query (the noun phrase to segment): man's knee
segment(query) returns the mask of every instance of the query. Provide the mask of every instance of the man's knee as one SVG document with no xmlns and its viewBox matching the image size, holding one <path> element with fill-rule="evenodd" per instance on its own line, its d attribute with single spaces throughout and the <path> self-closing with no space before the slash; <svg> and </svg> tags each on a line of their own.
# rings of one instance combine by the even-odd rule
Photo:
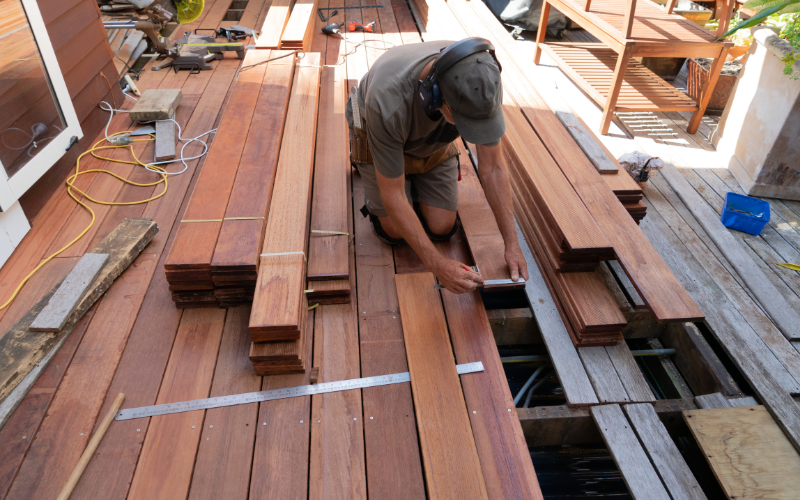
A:
<svg viewBox="0 0 800 500">
<path fill-rule="evenodd" d="M 418 213 L 429 236 L 434 239 L 449 239 L 455 233 L 457 212 L 436 207 L 424 204 L 418 204 Z"/>
</svg>

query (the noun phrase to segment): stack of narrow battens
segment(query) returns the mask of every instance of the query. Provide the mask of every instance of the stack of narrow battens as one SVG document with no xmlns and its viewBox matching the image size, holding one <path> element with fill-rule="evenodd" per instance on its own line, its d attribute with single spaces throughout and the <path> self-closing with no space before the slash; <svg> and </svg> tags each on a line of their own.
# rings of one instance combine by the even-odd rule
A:
<svg viewBox="0 0 800 500">
<path fill-rule="evenodd" d="M 349 142 L 345 115 L 346 97 L 345 66 L 337 66 L 333 68 L 322 68 L 315 166 L 309 242 L 307 298 L 310 304 L 349 303 L 350 297 L 349 262 L 348 255 L 352 237 L 348 223 L 351 213 L 349 200 L 351 199 L 348 172 L 350 168 L 349 155 Z"/>
<path fill-rule="evenodd" d="M 179 307 L 231 306 L 250 302 L 253 295 L 258 256 L 264 229 L 264 222 L 269 201 L 294 65 L 294 55 L 272 62 L 243 69 L 235 83 L 212 145 L 186 209 L 165 263 L 165 271 L 174 302 Z M 254 65 L 289 52 L 250 50 L 242 65 Z"/>
<path fill-rule="evenodd" d="M 258 275 L 249 326 L 252 340 L 250 358 L 259 374 L 285 373 L 305 370 L 306 360 L 301 357 L 306 336 L 308 301 L 305 293 L 307 254 L 312 194 L 312 184 L 317 136 L 317 118 L 320 89 L 320 53 L 307 53 L 297 63 L 286 119 L 285 127 L 265 236 L 260 256 Z"/>
<path fill-rule="evenodd" d="M 626 322 L 617 303 L 595 269 L 601 260 L 617 260 L 658 322 L 698 321 L 704 316 L 633 220 L 644 215 L 640 188 L 624 173 L 601 175 L 538 93 L 527 75 L 532 75 L 531 61 L 516 56 L 518 49 L 516 43 L 483 3 L 463 0 L 412 0 L 418 11 L 426 11 L 426 39 L 456 40 L 469 36 L 480 36 L 491 40 L 503 67 L 504 109 L 506 131 L 502 144 L 512 182 L 515 215 L 575 345 L 613 345 L 622 340 L 621 331 Z"/>
</svg>

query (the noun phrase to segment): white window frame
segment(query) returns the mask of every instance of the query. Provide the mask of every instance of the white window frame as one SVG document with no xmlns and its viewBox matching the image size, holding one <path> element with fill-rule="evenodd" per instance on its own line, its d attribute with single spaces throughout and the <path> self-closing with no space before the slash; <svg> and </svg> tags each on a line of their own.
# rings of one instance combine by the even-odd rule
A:
<svg viewBox="0 0 800 500">
<path fill-rule="evenodd" d="M 65 154 L 73 137 L 82 138 L 83 133 L 59 65 L 36 0 L 20 0 L 27 16 L 29 25 L 34 37 L 58 104 L 67 125 L 60 134 L 54 138 L 29 162 L 10 178 L 4 168 L 0 169 L 0 209 L 6 211 L 40 178 Z"/>
</svg>

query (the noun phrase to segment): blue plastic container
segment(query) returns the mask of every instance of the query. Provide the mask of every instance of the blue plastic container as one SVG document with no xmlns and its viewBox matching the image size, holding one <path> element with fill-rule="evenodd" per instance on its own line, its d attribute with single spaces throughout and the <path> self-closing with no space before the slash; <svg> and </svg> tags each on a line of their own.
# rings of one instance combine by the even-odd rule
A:
<svg viewBox="0 0 800 500">
<path fill-rule="evenodd" d="M 770 218 L 770 206 L 768 202 L 763 200 L 742 195 L 732 192 L 728 192 L 726 196 L 725 205 L 721 218 L 723 225 L 728 228 L 748 233 L 754 235 L 759 235 Z"/>
</svg>

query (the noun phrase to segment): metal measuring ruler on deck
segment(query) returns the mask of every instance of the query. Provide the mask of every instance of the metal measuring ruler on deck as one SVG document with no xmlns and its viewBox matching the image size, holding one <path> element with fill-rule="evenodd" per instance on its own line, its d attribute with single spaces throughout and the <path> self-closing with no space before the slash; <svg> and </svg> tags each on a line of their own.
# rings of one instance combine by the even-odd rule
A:
<svg viewBox="0 0 800 500">
<path fill-rule="evenodd" d="M 265 401 L 305 396 L 401 383 L 411 381 L 409 372 L 393 374 L 331 382 L 287 388 L 194 400 L 120 410 L 115 417 L 117 421 L 176 413 L 253 403 Z M 456 365 L 458 375 L 485 371 L 481 361 L 470 363 Z"/>
</svg>

